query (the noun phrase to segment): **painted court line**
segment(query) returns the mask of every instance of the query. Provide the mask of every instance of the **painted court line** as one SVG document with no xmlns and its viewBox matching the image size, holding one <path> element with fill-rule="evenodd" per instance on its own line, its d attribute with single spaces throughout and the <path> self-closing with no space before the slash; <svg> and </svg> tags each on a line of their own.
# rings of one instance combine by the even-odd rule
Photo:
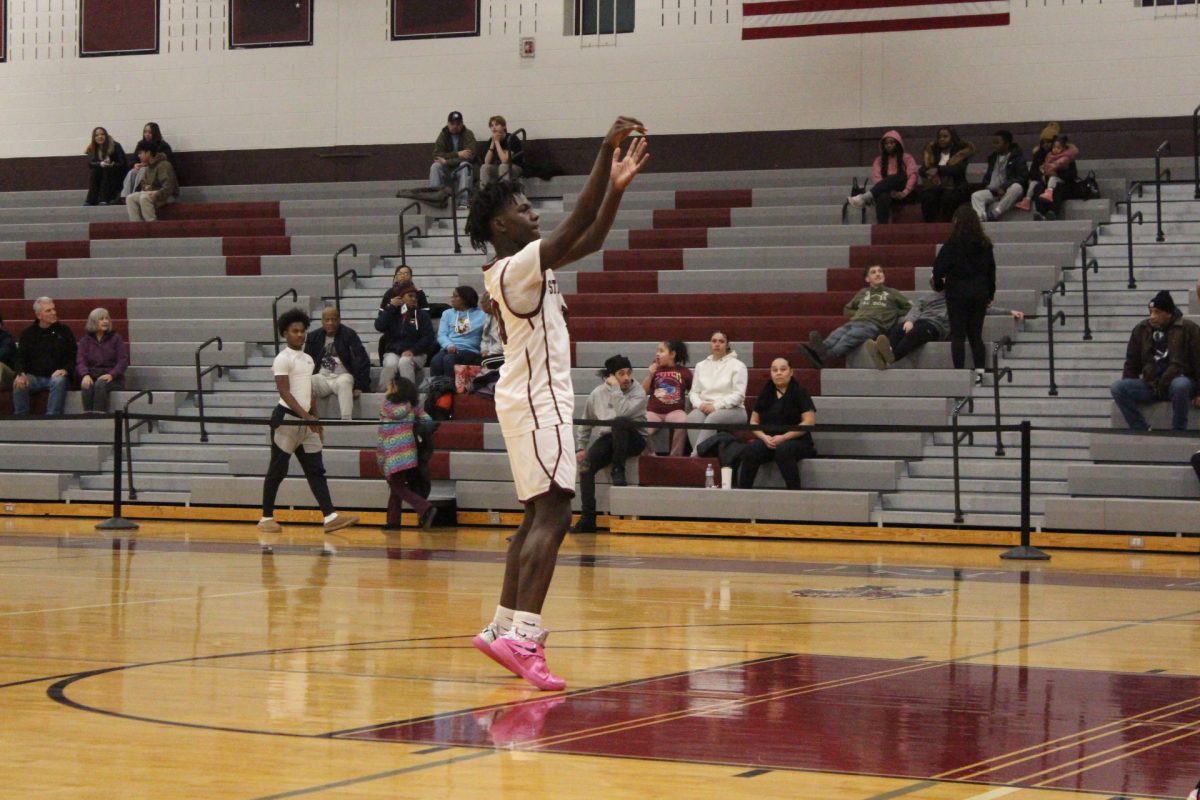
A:
<svg viewBox="0 0 1200 800">
<path fill-rule="evenodd" d="M 145 604 L 166 603 L 186 601 L 195 601 L 195 595 L 186 595 L 188 596 L 131 601 L 125 601 L 66 607 L 61 607 L 5 612 L 0 612 L 0 617 L 62 612 L 66 611 L 83 610 Z M 229 597 L 269 593 L 278 589 L 261 589 L 212 595 L 205 595 L 205 600 L 209 600 Z"/>
<path fill-rule="evenodd" d="M 1012 794 L 1016 792 L 1021 791 L 1021 787 L 1001 787 L 977 795 L 973 795 L 963 799 L 966 800 L 991 800 Z"/>
<path fill-rule="evenodd" d="M 496 751 L 478 751 L 427 763 L 338 781 L 255 798 L 255 800 L 280 800 L 312 794 L 416 772 L 442 766 L 447 766 L 461 762 L 496 755 Z"/>
</svg>

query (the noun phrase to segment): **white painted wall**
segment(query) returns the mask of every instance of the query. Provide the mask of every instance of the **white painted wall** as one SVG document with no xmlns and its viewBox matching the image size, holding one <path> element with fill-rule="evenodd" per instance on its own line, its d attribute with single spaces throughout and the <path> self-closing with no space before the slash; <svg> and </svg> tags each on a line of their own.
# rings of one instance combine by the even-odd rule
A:
<svg viewBox="0 0 1200 800">
<path fill-rule="evenodd" d="M 225 0 L 163 0 L 162 52 L 158 55 L 83 59 L 77 58 L 77 0 L 9 0 L 9 62 L 0 65 L 0 157 L 68 155 L 82 152 L 92 125 L 103 124 L 123 143 L 132 144 L 145 120 L 156 119 L 177 150 L 211 150 L 433 141 L 450 108 L 459 108 L 477 134 L 485 131 L 487 115 L 501 113 L 536 137 L 598 136 L 616 113 L 633 113 L 661 133 L 899 126 L 919 124 L 1188 115 L 1200 99 L 1200 24 L 1195 7 L 1138 9 L 1128 0 L 1014 0 L 1011 27 L 741 42 L 741 0 L 638 0 L 635 33 L 583 41 L 563 34 L 568 0 L 483 0 L 484 30 L 479 38 L 389 42 L 386 0 L 316 0 L 315 46 L 229 51 Z M 539 52 L 533 61 L 518 56 L 518 38 L 535 35 Z"/>
</svg>

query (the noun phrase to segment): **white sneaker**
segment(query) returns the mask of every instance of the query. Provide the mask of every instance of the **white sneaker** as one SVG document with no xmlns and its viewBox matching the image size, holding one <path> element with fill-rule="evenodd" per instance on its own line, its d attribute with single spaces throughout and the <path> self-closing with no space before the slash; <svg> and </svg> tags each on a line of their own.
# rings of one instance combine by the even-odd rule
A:
<svg viewBox="0 0 1200 800">
<path fill-rule="evenodd" d="M 869 193 L 864 193 L 862 194 L 847 196 L 847 202 L 853 207 L 860 210 L 866 206 L 870 195 Z"/>
</svg>

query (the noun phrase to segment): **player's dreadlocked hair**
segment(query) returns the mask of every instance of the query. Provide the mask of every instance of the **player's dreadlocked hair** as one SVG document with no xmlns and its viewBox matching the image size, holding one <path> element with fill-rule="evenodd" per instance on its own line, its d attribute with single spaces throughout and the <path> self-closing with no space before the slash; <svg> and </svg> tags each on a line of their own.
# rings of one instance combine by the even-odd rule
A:
<svg viewBox="0 0 1200 800">
<path fill-rule="evenodd" d="M 479 189 L 472 198 L 466 225 L 466 229 L 473 247 L 483 252 L 491 239 L 490 222 L 497 213 L 513 200 L 514 196 L 523 194 L 523 188 L 519 182 L 510 183 L 503 181 L 497 181 Z"/>
<path fill-rule="evenodd" d="M 286 334 L 287 329 L 293 324 L 300 321 L 306 329 L 310 326 L 311 320 L 308 314 L 299 307 L 295 307 L 281 314 L 277 321 L 277 329 L 281 335 Z"/>
</svg>

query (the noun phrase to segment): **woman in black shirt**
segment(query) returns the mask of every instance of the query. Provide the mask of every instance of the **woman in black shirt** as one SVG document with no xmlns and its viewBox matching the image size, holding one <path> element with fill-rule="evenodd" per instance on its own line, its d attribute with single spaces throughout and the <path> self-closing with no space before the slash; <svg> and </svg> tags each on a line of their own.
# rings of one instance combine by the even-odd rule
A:
<svg viewBox="0 0 1200 800">
<path fill-rule="evenodd" d="M 969 341 L 976 373 L 982 373 L 986 365 L 986 352 L 982 337 L 984 318 L 994 298 L 996 287 L 996 266 L 992 242 L 985 233 L 978 217 L 968 205 L 955 211 L 951 231 L 947 241 L 939 251 L 933 264 L 933 287 L 935 291 L 945 291 L 947 311 L 949 320 L 952 358 L 954 369 L 965 368 L 964 340 Z"/>
<path fill-rule="evenodd" d="M 788 489 L 801 489 L 799 461 L 816 455 L 816 449 L 809 433 L 786 429 L 798 425 L 810 426 L 816 423 L 815 407 L 808 392 L 795 381 L 790 361 L 780 356 L 773 361 L 770 369 L 771 377 L 760 393 L 750 418 L 751 425 L 763 425 L 763 430 L 754 431 L 755 438 L 743 452 L 739 475 L 739 487 L 753 488 L 758 469 L 762 464 L 774 460 Z"/>
</svg>

